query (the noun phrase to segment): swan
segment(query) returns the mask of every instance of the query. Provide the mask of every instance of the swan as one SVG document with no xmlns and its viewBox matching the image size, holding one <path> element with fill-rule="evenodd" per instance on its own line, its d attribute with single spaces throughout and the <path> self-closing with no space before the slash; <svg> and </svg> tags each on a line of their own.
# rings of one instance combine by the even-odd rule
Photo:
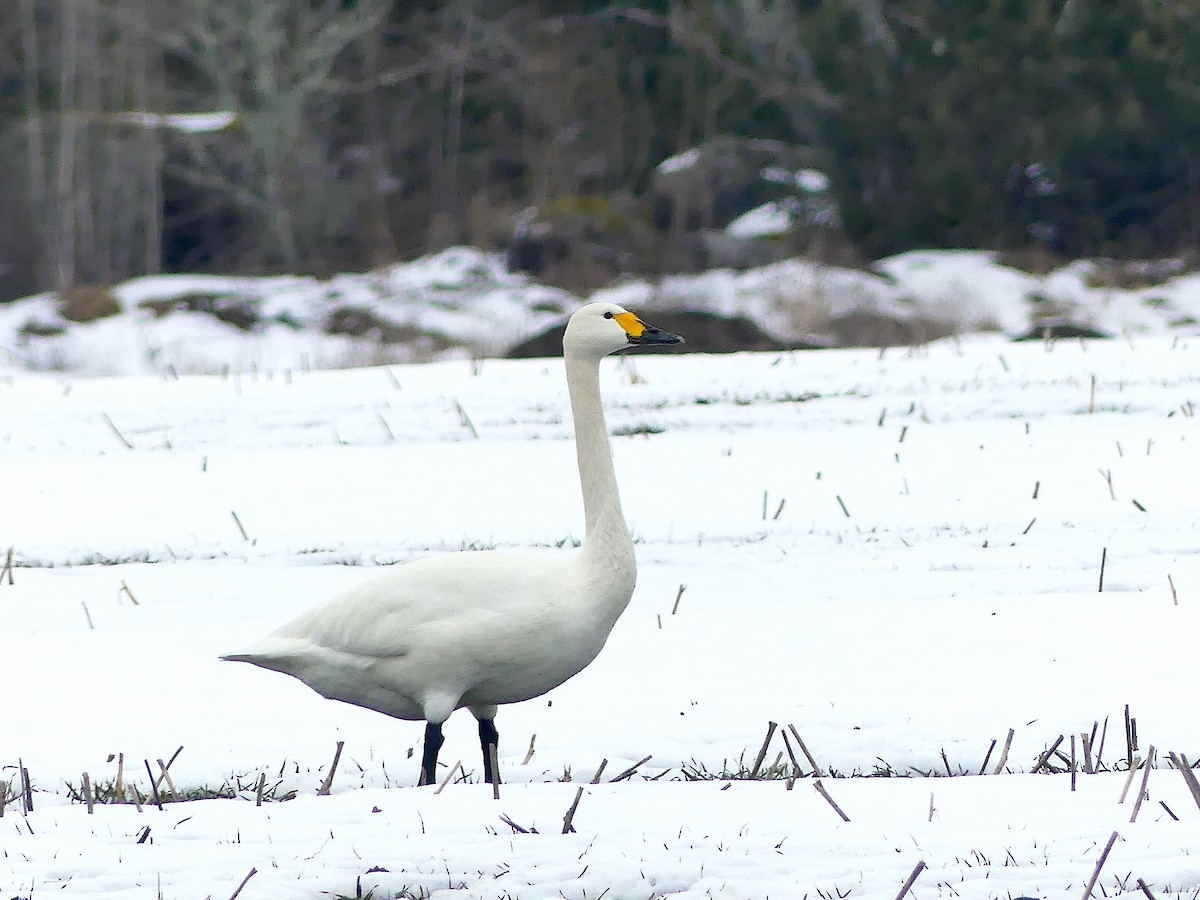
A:
<svg viewBox="0 0 1200 900">
<path fill-rule="evenodd" d="M 604 356 L 637 345 L 681 343 L 682 337 L 650 326 L 629 311 L 612 303 L 590 303 L 571 315 L 563 339 L 564 363 L 574 427 L 585 520 L 585 538 L 578 552 L 564 558 L 544 559 L 497 551 L 469 551 L 410 562 L 353 588 L 299 616 L 247 650 L 220 657 L 292 675 L 321 695 L 398 718 L 426 722 L 419 784 L 434 783 L 443 724 L 456 709 L 466 707 L 477 718 L 485 782 L 499 782 L 492 763 L 499 740 L 494 721 L 498 706 L 536 698 L 576 675 L 598 655 L 635 588 L 636 562 L 631 536 L 623 516 L 599 388 L 599 365 Z"/>
</svg>

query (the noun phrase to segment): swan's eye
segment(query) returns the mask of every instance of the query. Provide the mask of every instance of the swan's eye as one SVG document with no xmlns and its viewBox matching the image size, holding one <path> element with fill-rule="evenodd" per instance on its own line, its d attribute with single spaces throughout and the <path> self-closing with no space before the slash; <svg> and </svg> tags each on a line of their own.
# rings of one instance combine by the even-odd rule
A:
<svg viewBox="0 0 1200 900">
<path fill-rule="evenodd" d="M 606 311 L 604 314 L 604 318 L 608 319 L 612 319 L 615 315 L 610 311 Z"/>
</svg>

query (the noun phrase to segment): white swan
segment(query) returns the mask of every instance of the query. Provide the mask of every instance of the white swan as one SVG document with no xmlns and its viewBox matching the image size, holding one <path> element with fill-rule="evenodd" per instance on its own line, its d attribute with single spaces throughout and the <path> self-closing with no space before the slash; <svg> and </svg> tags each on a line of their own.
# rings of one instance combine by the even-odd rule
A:
<svg viewBox="0 0 1200 900">
<path fill-rule="evenodd" d="M 585 537 L 581 550 L 569 558 L 546 560 L 499 552 L 466 552 L 412 562 L 364 583 L 303 614 L 246 651 L 221 657 L 293 675 L 322 695 L 405 720 L 426 720 L 420 784 L 433 783 L 443 724 L 455 709 L 466 706 L 478 720 L 486 781 L 499 779 L 491 763 L 498 737 L 493 720 L 498 706 L 540 696 L 578 673 L 596 657 L 631 598 L 636 576 L 635 550 L 622 513 L 599 389 L 599 363 L 605 355 L 638 344 L 678 344 L 683 338 L 649 326 L 619 305 L 593 302 L 571 315 L 563 340 L 565 368 L 573 417 L 585 516 Z"/>
</svg>

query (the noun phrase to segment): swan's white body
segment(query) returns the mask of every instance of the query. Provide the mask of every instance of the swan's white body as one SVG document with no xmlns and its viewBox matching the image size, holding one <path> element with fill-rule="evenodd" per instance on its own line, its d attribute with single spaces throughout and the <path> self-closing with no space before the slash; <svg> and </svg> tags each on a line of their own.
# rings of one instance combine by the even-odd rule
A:
<svg viewBox="0 0 1200 900">
<path fill-rule="evenodd" d="M 631 538 L 623 517 L 600 398 L 598 368 L 603 356 L 635 343 L 676 343 L 680 338 L 648 327 L 626 310 L 611 304 L 588 304 L 571 317 L 564 339 L 564 358 L 574 423 L 585 514 L 585 540 L 579 552 L 564 559 L 546 560 L 499 552 L 467 552 L 409 563 L 352 589 L 307 612 L 244 652 L 223 657 L 290 674 L 322 695 L 403 719 L 422 720 L 439 727 L 456 708 L 467 707 L 490 731 L 497 706 L 538 697 L 578 673 L 596 657 L 631 598 L 636 581 L 636 562 Z"/>
</svg>

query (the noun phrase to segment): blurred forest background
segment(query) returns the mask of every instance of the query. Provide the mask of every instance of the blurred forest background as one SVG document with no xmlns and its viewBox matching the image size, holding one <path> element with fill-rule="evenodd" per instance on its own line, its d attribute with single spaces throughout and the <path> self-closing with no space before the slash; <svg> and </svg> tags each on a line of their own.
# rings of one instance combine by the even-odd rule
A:
<svg viewBox="0 0 1200 900">
<path fill-rule="evenodd" d="M 993 248 L 1020 258 L 1196 256 L 1200 241 L 1200 2 L 1196 0 L 897 0 L 656 0 L 646 3 L 507 0 L 0 0 L 0 299 L 160 272 L 315 273 L 364 269 L 459 243 L 506 251 L 513 266 L 582 292 L 625 272 L 652 274 L 806 254 L 849 264 L 916 247 Z M 723 228 L 740 214 L 768 201 L 783 205 L 793 225 L 784 233 L 743 238 Z"/>
</svg>

